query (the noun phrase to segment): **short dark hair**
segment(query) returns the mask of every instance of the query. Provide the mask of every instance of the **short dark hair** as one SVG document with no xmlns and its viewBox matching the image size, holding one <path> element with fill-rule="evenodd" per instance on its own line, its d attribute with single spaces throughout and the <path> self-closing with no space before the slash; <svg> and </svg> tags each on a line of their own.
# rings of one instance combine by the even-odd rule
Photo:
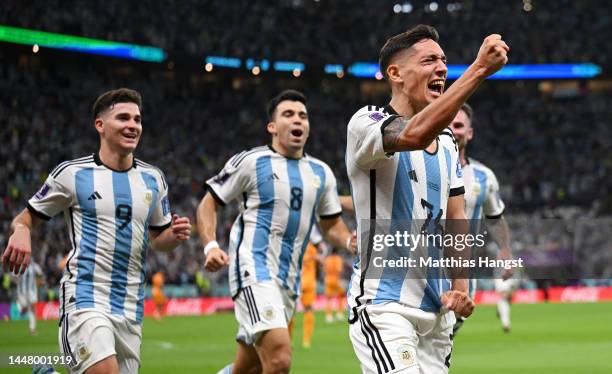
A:
<svg viewBox="0 0 612 374">
<path fill-rule="evenodd" d="M 267 113 L 269 121 L 272 121 L 277 107 L 279 103 L 286 100 L 293 101 L 297 101 L 301 102 L 305 105 L 307 105 L 307 100 L 303 93 L 296 90 L 289 89 L 283 91 L 279 94 L 270 100 L 267 106 Z"/>
<path fill-rule="evenodd" d="M 120 88 L 114 90 L 108 91 L 100 95 L 95 102 L 92 109 L 93 118 L 94 120 L 100 116 L 103 112 L 111 108 L 116 104 L 121 103 L 135 103 L 142 112 L 142 96 L 138 91 L 127 88 Z"/>
<path fill-rule="evenodd" d="M 439 35 L 437 31 L 434 27 L 427 25 L 419 24 L 402 33 L 389 38 L 381 49 L 379 55 L 379 65 L 380 71 L 387 80 L 388 76 L 386 71 L 393 57 L 399 52 L 410 48 L 419 41 L 426 39 L 431 39 L 437 43 L 439 39 Z"/>
<path fill-rule="evenodd" d="M 474 112 L 472 107 L 466 102 L 467 103 L 463 103 L 460 109 L 460 110 L 464 111 L 470 121 L 470 123 L 473 123 Z"/>
</svg>

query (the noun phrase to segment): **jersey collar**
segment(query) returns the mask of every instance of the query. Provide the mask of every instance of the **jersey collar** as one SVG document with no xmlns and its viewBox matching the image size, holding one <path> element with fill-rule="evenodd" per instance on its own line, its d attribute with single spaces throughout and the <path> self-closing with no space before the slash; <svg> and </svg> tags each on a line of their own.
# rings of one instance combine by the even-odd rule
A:
<svg viewBox="0 0 612 374">
<path fill-rule="evenodd" d="M 137 167 L 135 158 L 133 158 L 133 162 L 131 167 L 129 169 L 125 170 L 117 170 L 110 167 L 103 163 L 99 156 L 99 155 L 98 151 L 93 154 L 94 162 L 99 166 L 103 166 L 110 170 L 111 170 L 115 172 L 128 172 L 129 170 L 134 169 Z"/>
<path fill-rule="evenodd" d="M 307 156 L 306 152 L 303 152 L 303 154 L 301 158 L 294 158 L 283 155 L 276 151 L 271 144 L 267 144 L 268 148 L 273 152 L 285 158 L 293 160 L 299 160 L 304 158 Z"/>
</svg>

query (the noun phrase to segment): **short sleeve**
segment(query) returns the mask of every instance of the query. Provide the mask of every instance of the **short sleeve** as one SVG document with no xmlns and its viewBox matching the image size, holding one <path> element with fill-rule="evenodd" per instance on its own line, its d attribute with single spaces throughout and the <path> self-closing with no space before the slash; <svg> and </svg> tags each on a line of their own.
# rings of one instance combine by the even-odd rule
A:
<svg viewBox="0 0 612 374">
<path fill-rule="evenodd" d="M 251 164 L 248 156 L 243 157 L 246 151 L 236 155 L 229 160 L 221 171 L 215 176 L 206 181 L 206 186 L 218 203 L 222 205 L 225 205 L 238 197 L 249 188 L 250 176 L 253 170 L 249 170 Z"/>
<path fill-rule="evenodd" d="M 348 125 L 347 146 L 347 152 L 349 157 L 359 166 L 368 168 L 376 161 L 389 158 L 383 147 L 383 129 L 400 115 L 386 113 L 380 108 L 369 106 L 361 109 L 352 117 Z"/>
<path fill-rule="evenodd" d="M 326 165 L 324 169 L 326 174 L 324 188 L 318 208 L 318 216 L 323 219 L 336 217 L 341 215 L 342 209 L 337 191 L 337 182 L 330 168 Z"/>
<path fill-rule="evenodd" d="M 168 195 L 168 186 L 163 175 L 160 170 L 157 181 L 159 188 L 160 192 L 154 209 L 149 223 L 149 229 L 157 231 L 161 231 L 165 229 L 171 225 L 172 219 L 169 200 Z"/>
<path fill-rule="evenodd" d="M 490 171 L 489 176 L 489 184 L 487 194 L 485 201 L 483 205 L 483 212 L 486 218 L 497 218 L 503 214 L 505 208 L 505 204 L 503 202 L 500 197 L 499 190 L 499 184 L 497 179 L 494 173 Z"/>
<path fill-rule="evenodd" d="M 70 176 L 72 175 L 69 171 L 65 171 L 57 175 L 51 173 L 37 193 L 28 200 L 27 207 L 30 212 L 39 218 L 46 220 L 50 219 L 70 206 L 73 199 L 73 194 L 70 188 Z"/>
<path fill-rule="evenodd" d="M 448 145 L 447 149 L 449 150 L 451 160 L 450 165 L 453 165 L 450 174 L 450 189 L 449 196 L 455 196 L 464 194 L 465 191 L 462 168 L 459 155 L 458 149 L 456 145 L 454 136 L 451 130 L 447 128 L 443 132 L 441 136 Z M 450 141 L 447 137 L 446 136 L 450 137 Z M 452 144 L 449 142 L 452 141 Z"/>
</svg>

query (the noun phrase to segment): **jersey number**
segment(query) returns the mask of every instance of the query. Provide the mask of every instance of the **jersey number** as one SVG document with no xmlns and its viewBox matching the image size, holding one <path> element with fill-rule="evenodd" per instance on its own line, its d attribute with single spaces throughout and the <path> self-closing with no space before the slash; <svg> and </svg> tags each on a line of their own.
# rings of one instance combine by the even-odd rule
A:
<svg viewBox="0 0 612 374">
<path fill-rule="evenodd" d="M 303 192 L 301 188 L 299 187 L 295 187 L 291 188 L 291 196 L 290 205 L 292 210 L 300 210 L 302 205 Z"/>
<path fill-rule="evenodd" d="M 421 203 L 422 207 L 427 209 L 427 217 L 421 229 L 421 232 L 427 232 L 431 221 L 433 217 L 433 212 L 434 206 L 430 203 L 424 199 L 421 199 Z M 434 221 L 435 228 L 434 230 L 434 234 L 443 234 L 444 229 L 440 223 L 441 218 L 443 214 L 443 210 L 439 209 L 438 213 Z"/>
<path fill-rule="evenodd" d="M 122 222 L 118 229 L 122 230 L 127 227 L 127 225 L 131 222 L 132 216 L 132 208 L 130 205 L 124 204 L 119 204 L 118 206 L 117 204 L 115 215 L 116 213 L 116 219 Z"/>
</svg>

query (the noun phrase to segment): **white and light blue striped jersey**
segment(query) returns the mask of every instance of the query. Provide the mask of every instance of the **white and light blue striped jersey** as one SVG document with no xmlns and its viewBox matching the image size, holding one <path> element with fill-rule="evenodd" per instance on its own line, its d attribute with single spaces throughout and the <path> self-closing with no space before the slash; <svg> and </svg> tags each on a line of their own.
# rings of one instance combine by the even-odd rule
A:
<svg viewBox="0 0 612 374">
<path fill-rule="evenodd" d="M 23 301 L 30 304 L 36 303 L 38 300 L 38 295 L 37 278 L 44 276 L 40 267 L 37 263 L 32 261 L 23 274 L 18 277 L 16 288 L 16 295 L 18 301 Z"/>
<path fill-rule="evenodd" d="M 316 215 L 323 219 L 340 216 L 341 212 L 335 177 L 329 167 L 323 162 L 308 155 L 298 159 L 288 158 L 276 152 L 270 146 L 262 146 L 238 154 L 231 158 L 220 173 L 207 181 L 207 187 L 219 204 L 224 205 L 235 199 L 240 201 L 240 213 L 232 226 L 228 251 L 230 259 L 229 276 L 231 292 L 234 297 L 245 287 L 266 280 L 274 280 L 282 287 L 290 291 L 292 295 L 297 295 L 300 290 L 301 262 Z"/>
<path fill-rule="evenodd" d="M 148 229 L 160 231 L 171 225 L 171 216 L 167 194 L 168 188 L 162 172 L 157 168 L 136 159 L 128 171 L 115 171 L 104 165 L 97 154 L 61 163 L 53 170 L 40 190 L 28 201 L 28 209 L 39 218 L 48 219 L 63 211 L 67 224 L 72 246 L 60 285 L 61 315 L 76 309 L 92 308 L 123 316 L 130 321 L 142 322 L 144 307 L 145 263 L 149 238 Z"/>
<path fill-rule="evenodd" d="M 497 218 L 503 214 L 505 206 L 499 195 L 499 185 L 496 177 L 492 170 L 476 160 L 470 158 L 466 158 L 467 163 L 462 168 L 465 187 L 466 216 L 470 221 L 470 231 L 474 233 L 479 230 L 478 225 L 483 216 L 487 218 Z"/>
<path fill-rule="evenodd" d="M 363 275 L 369 265 L 360 263 L 362 251 L 372 252 L 372 240 L 362 241 L 361 235 L 365 232 L 370 232 L 370 240 L 375 227 L 362 227 L 375 220 L 400 220 L 409 227 L 416 220 L 426 220 L 429 215 L 443 220 L 446 216 L 448 197 L 464 194 L 464 190 L 457 148 L 451 129 L 445 129 L 436 139 L 437 148 L 433 154 L 424 150 L 390 153 L 384 152 L 382 134 L 384 127 L 400 116 L 389 106 L 385 107 L 365 106 L 355 113 L 348 124 L 346 160 L 347 170 L 350 179 L 358 229 L 358 255 L 354 265 L 348 293 L 348 299 L 353 320 L 356 308 L 367 303 L 397 302 L 427 311 L 438 312 L 441 306 L 440 295 L 450 288 L 450 282 L 437 271 L 423 271 L 423 277 L 412 275 L 401 279 L 382 276 L 377 279 L 371 279 Z M 364 249 L 362 243 L 368 243 Z"/>
</svg>

